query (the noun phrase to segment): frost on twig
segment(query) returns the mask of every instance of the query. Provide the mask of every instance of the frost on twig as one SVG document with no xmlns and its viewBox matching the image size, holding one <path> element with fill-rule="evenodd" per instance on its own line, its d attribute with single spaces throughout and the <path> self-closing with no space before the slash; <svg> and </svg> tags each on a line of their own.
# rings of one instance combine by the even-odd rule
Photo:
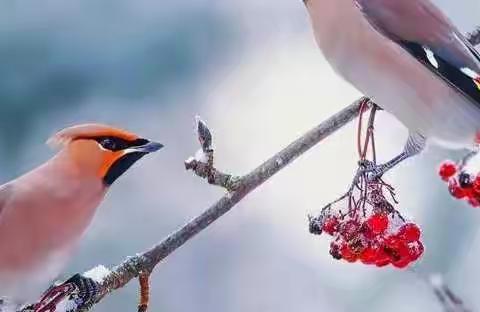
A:
<svg viewBox="0 0 480 312">
<path fill-rule="evenodd" d="M 470 43 L 474 46 L 480 45 L 480 27 L 476 27 L 478 28 L 472 32 L 467 34 L 467 38 Z"/>
<path fill-rule="evenodd" d="M 213 138 L 210 130 L 205 122 L 198 116 L 195 118 L 196 122 L 196 132 L 198 140 L 200 144 L 200 149 L 195 154 L 195 156 L 191 157 L 185 161 L 185 166 L 186 170 L 191 170 L 198 176 L 207 180 L 209 184 L 220 186 L 230 191 L 234 191 L 238 187 L 239 177 L 224 173 L 218 170 L 214 166 L 214 157 Z"/>
</svg>

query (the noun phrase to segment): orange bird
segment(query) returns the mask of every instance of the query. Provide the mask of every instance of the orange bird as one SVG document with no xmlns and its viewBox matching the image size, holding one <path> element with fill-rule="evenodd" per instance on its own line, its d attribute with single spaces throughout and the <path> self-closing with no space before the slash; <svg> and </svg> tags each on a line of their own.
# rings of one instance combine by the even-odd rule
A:
<svg viewBox="0 0 480 312">
<path fill-rule="evenodd" d="M 12 181 L 0 186 L 0 297 L 6 297 L 20 303 L 37 298 L 50 282 L 60 274 L 80 238 L 90 223 L 96 210 L 112 183 L 137 161 L 147 154 L 159 150 L 163 145 L 140 137 L 133 133 L 101 124 L 84 124 L 64 129 L 53 136 L 48 143 L 61 149 L 54 157 L 39 167 Z"/>
</svg>

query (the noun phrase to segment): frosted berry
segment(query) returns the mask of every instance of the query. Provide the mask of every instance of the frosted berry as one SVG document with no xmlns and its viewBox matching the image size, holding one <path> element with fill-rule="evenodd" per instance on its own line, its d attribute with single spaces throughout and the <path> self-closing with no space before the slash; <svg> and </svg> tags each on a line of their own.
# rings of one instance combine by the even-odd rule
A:
<svg viewBox="0 0 480 312">
<path fill-rule="evenodd" d="M 335 217 L 330 217 L 325 220 L 325 221 L 322 228 L 323 232 L 324 232 L 330 235 L 334 235 L 338 230 L 339 222 L 337 218 Z"/>
<path fill-rule="evenodd" d="M 358 234 L 360 230 L 360 225 L 357 221 L 353 220 L 350 220 L 346 222 L 340 227 L 340 231 L 343 237 L 348 241 L 354 239 Z"/>
<path fill-rule="evenodd" d="M 457 166 L 454 162 L 450 161 L 444 161 L 446 162 L 442 163 L 439 169 L 439 174 L 441 178 L 445 181 L 446 181 L 451 177 L 455 175 L 457 171 Z"/>
<path fill-rule="evenodd" d="M 398 237 L 394 236 L 390 236 L 386 238 L 384 242 L 385 250 L 396 250 L 398 249 L 400 244 L 401 244 L 401 240 Z"/>
<path fill-rule="evenodd" d="M 449 181 L 449 183 L 448 188 L 451 195 L 456 198 L 459 199 L 465 198 L 467 195 L 466 191 L 462 188 L 456 180 L 453 179 Z"/>
<path fill-rule="evenodd" d="M 331 243 L 330 248 L 330 254 L 333 258 L 337 260 L 341 260 L 342 258 L 342 256 L 340 252 L 340 245 L 336 242 L 335 241 Z"/>
<path fill-rule="evenodd" d="M 468 203 L 474 208 L 478 208 L 480 207 L 480 203 L 479 199 L 475 197 L 472 197 L 468 199 Z"/>
<path fill-rule="evenodd" d="M 412 223 L 407 223 L 402 226 L 399 230 L 398 235 L 399 238 L 406 241 L 407 242 L 414 242 L 419 240 L 421 235 L 421 232 L 417 225 Z"/>
<path fill-rule="evenodd" d="M 461 188 L 468 188 L 472 186 L 472 178 L 469 174 L 465 172 L 461 172 L 458 177 L 458 182 Z"/>
<path fill-rule="evenodd" d="M 386 215 L 382 213 L 378 213 L 373 215 L 366 221 L 368 227 L 374 235 L 375 234 L 381 234 L 386 231 L 387 228 L 389 223 L 387 215 Z"/>
<path fill-rule="evenodd" d="M 424 248 L 423 244 L 419 241 L 409 244 L 409 253 L 411 261 L 415 261 L 419 259 L 422 256 L 424 252 Z"/>
<path fill-rule="evenodd" d="M 340 251 L 342 258 L 348 262 L 354 263 L 355 262 L 358 260 L 358 256 L 354 252 L 349 246 L 347 243 L 344 243 L 341 247 Z"/>
</svg>

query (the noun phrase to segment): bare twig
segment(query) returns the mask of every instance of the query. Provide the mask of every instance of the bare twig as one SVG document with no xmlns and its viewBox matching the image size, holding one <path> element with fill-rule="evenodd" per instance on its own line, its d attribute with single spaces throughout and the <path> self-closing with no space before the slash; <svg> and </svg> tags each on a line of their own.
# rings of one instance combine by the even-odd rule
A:
<svg viewBox="0 0 480 312">
<path fill-rule="evenodd" d="M 243 198 L 307 151 L 358 116 L 360 105 L 365 99 L 361 98 L 320 124 L 292 143 L 280 152 L 249 173 L 239 178 L 233 191 L 230 191 L 204 212 L 173 233 L 157 245 L 139 255 L 127 259 L 121 264 L 110 271 L 101 281 L 97 282 L 99 290 L 87 301 L 97 303 L 107 295 L 115 290 L 123 287 L 133 279 L 138 278 L 142 272 L 150 272 L 165 258 L 234 207 Z M 69 311 L 88 311 L 92 305 L 80 306 Z M 203 151 L 203 145 L 201 141 Z"/>
<path fill-rule="evenodd" d="M 201 148 L 196 154 L 185 161 L 185 166 L 186 170 L 191 170 L 198 176 L 207 180 L 209 184 L 220 186 L 230 191 L 234 191 L 238 187 L 239 177 L 224 173 L 218 170 L 214 166 L 214 160 L 213 137 L 210 130 L 205 122 L 198 116 L 196 118 L 196 127 L 197 135 Z"/>
</svg>

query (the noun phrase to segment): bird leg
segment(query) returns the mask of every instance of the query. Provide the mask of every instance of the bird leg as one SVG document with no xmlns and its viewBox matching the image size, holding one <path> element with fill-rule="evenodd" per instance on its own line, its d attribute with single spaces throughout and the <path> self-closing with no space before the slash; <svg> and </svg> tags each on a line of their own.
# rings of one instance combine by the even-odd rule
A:
<svg viewBox="0 0 480 312">
<path fill-rule="evenodd" d="M 375 180 L 380 178 L 388 171 L 396 166 L 404 160 L 419 154 L 423 151 L 426 145 L 426 139 L 422 134 L 416 133 L 410 133 L 406 143 L 403 151 L 398 155 L 387 162 L 379 165 L 373 164 L 367 167 L 365 170 L 367 173 L 369 180 Z"/>
</svg>

